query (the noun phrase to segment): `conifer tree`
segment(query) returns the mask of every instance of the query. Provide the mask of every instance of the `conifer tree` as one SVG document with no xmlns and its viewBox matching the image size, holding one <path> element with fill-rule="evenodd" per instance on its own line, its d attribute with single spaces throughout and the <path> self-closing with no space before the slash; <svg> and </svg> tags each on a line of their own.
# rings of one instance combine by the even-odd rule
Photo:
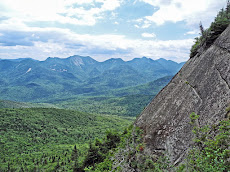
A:
<svg viewBox="0 0 230 172">
<path fill-rule="evenodd" d="M 230 19 L 230 0 L 227 1 L 226 14 L 227 18 Z"/>
<path fill-rule="evenodd" d="M 60 165 L 58 160 L 56 167 L 55 165 L 55 171 L 60 168 Z"/>
<path fill-rule="evenodd" d="M 201 35 L 204 36 L 204 29 L 202 24 L 201 21 L 199 25 L 200 29 Z"/>
<path fill-rule="evenodd" d="M 76 160 L 74 163 L 73 170 L 73 172 L 78 172 L 79 170 L 78 164 Z"/>
<path fill-rule="evenodd" d="M 71 160 L 75 160 L 75 162 L 78 158 L 78 151 L 76 145 L 75 145 L 71 155 Z"/>
<path fill-rule="evenodd" d="M 91 143 L 90 143 L 88 152 L 84 162 L 84 167 L 90 166 L 94 166 L 96 162 L 97 163 L 103 161 L 103 156 L 100 154 L 99 149 L 99 148 L 94 145 Z"/>
</svg>

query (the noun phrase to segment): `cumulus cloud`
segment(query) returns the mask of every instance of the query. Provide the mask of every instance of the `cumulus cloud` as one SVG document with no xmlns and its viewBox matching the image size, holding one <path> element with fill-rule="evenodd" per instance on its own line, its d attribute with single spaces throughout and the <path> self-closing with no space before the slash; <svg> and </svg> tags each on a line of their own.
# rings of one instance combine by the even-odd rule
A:
<svg viewBox="0 0 230 172">
<path fill-rule="evenodd" d="M 186 20 L 187 24 L 198 18 L 197 15 L 201 13 L 195 11 L 194 16 L 184 3 L 189 0 L 141 0 L 155 7 L 160 9 L 152 15 L 144 18 L 131 19 L 129 20 L 136 23 L 131 26 L 139 28 L 134 38 L 123 35 L 124 31 L 119 34 L 109 34 L 109 31 L 105 32 L 108 34 L 99 33 L 95 34 L 92 32 L 86 34 L 89 29 L 93 30 L 92 26 L 96 25 L 98 21 L 104 19 L 106 11 L 111 13 L 113 20 L 110 18 L 112 24 L 118 24 L 122 25 L 122 20 L 116 20 L 119 15 L 115 10 L 120 7 L 124 0 L 34 0 L 22 0 L 18 1 L 12 0 L 0 0 L 0 58 L 7 58 L 30 57 L 37 59 L 42 60 L 50 56 L 62 57 L 62 58 L 77 54 L 78 55 L 89 55 L 100 61 L 110 58 L 122 58 L 126 61 L 136 57 L 146 56 L 154 59 L 159 58 L 173 59 L 179 62 L 187 60 L 189 56 L 189 49 L 193 43 L 193 39 L 169 40 L 164 41 L 153 39 L 137 39 L 138 35 L 144 38 L 154 38 L 157 36 L 147 29 L 154 22 L 160 24 L 170 21 L 176 22 Z M 212 12 L 218 6 L 218 2 L 213 2 L 209 4 L 211 12 L 203 15 L 206 16 Z M 39 26 L 40 23 L 48 23 L 48 26 Z M 83 29 L 77 33 L 79 26 L 80 24 Z M 144 29 L 143 33 L 141 34 L 139 29 Z M 191 21 L 184 19 L 189 16 Z M 86 32 L 82 30 L 89 26 Z M 172 7 L 171 11 L 167 9 Z M 56 23 L 62 24 L 58 26 Z M 184 11 L 189 10 L 188 13 Z M 128 28 L 123 26 L 124 29 Z M 105 28 L 102 25 L 100 27 Z"/>
<path fill-rule="evenodd" d="M 161 25 L 167 22 L 172 22 L 176 23 L 177 22 L 184 21 L 190 26 L 195 24 L 196 26 L 201 20 L 205 25 L 205 26 L 209 25 L 218 11 L 223 7 L 225 6 L 227 0 L 176 0 L 139 0 L 141 1 L 149 4 L 159 9 L 150 16 L 145 16 L 145 20 L 153 22 L 158 25 Z"/>
<path fill-rule="evenodd" d="M 4 58 L 7 56 L 8 58 L 25 57 L 30 57 L 38 59 L 44 59 L 50 56 L 62 57 L 62 58 L 77 54 L 80 55 L 90 55 L 96 59 L 102 61 L 112 57 L 119 57 L 125 60 L 129 60 L 135 57 L 139 57 L 146 56 L 154 59 L 162 57 L 168 59 L 177 57 L 176 61 L 183 61 L 187 60 L 188 56 L 189 47 L 193 44 L 193 40 L 188 39 L 182 40 L 170 40 L 166 41 L 154 40 L 130 39 L 123 35 L 103 34 L 105 35 L 77 34 L 68 29 L 48 28 L 24 28 L 26 31 L 7 31 L 1 30 L 2 36 L 0 37 L 9 37 L 9 35 L 18 35 L 17 37 L 13 37 L 9 40 L 15 39 L 11 46 L 4 45 L 0 45 L 0 58 Z M 151 33 L 151 38 L 153 35 Z"/>
<path fill-rule="evenodd" d="M 198 30 L 191 30 L 193 31 L 189 31 L 184 34 L 185 35 L 197 35 L 201 32 Z"/>
<path fill-rule="evenodd" d="M 15 20 L 26 22 L 46 21 L 49 22 L 58 22 L 63 24 L 86 25 L 92 26 L 96 24 L 97 20 L 102 18 L 104 12 L 108 11 L 112 11 L 119 7 L 121 3 L 121 0 L 77 0 L 79 1 L 73 0 L 68 1 L 64 0 L 32 0 L 34 1 L 28 0 L 22 0 L 18 1 L 12 0 L 1 0 L 0 5 L 4 10 L 0 12 L 0 16 L 4 15 L 5 17 L 12 18 Z M 86 4 L 90 5 L 90 8 L 84 8 L 84 5 L 88 5 Z M 103 4 L 99 6 L 94 5 L 97 3 Z"/>
<path fill-rule="evenodd" d="M 142 35 L 141 33 L 142 37 L 147 38 L 155 38 L 157 36 L 153 33 L 142 33 Z"/>
<path fill-rule="evenodd" d="M 142 26 L 143 29 L 148 28 L 151 26 L 151 22 L 150 22 L 147 20 L 145 20 L 143 25 Z"/>
</svg>

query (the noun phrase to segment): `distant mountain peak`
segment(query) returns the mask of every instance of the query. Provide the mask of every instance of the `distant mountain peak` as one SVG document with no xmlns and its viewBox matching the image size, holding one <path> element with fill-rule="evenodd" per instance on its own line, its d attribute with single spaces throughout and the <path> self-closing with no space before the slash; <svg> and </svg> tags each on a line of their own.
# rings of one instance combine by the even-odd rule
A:
<svg viewBox="0 0 230 172">
<path fill-rule="evenodd" d="M 61 59 L 57 57 L 49 57 L 45 60 L 43 61 L 49 61 Z"/>
<path fill-rule="evenodd" d="M 85 56 L 73 55 L 75 56 L 71 56 L 67 58 L 50 57 L 49 57 L 44 61 L 47 61 L 61 63 L 66 63 L 64 64 L 69 63 L 75 65 L 73 66 L 78 66 L 89 65 L 97 63 L 98 62 L 89 56 Z"/>
<path fill-rule="evenodd" d="M 71 56 L 66 59 L 68 59 L 76 61 L 83 62 L 85 65 L 85 63 L 90 64 L 96 63 L 99 62 L 89 56 L 85 56 L 73 55 L 75 56 Z"/>
<path fill-rule="evenodd" d="M 145 57 L 144 55 L 142 58 L 135 58 L 130 61 L 153 61 L 153 59 Z"/>
<path fill-rule="evenodd" d="M 120 58 L 111 58 L 105 61 L 106 62 L 124 62 L 124 60 Z"/>
<path fill-rule="evenodd" d="M 81 58 L 85 58 L 83 56 L 75 55 L 74 55 L 67 58 L 68 59 Z"/>
<path fill-rule="evenodd" d="M 155 61 L 169 61 L 163 58 L 160 58 Z"/>
<path fill-rule="evenodd" d="M 73 57 L 69 57 L 69 58 L 74 65 L 78 66 L 85 65 L 81 57 L 75 56 L 71 56 Z"/>
</svg>

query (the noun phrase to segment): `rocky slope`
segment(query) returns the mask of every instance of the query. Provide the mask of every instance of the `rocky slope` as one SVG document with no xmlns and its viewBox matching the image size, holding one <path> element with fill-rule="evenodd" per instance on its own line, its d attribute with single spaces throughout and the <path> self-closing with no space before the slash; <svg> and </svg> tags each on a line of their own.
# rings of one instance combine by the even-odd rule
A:
<svg viewBox="0 0 230 172">
<path fill-rule="evenodd" d="M 227 113 L 225 109 L 230 105 L 230 25 L 207 50 L 200 51 L 195 57 L 190 59 L 176 75 L 171 81 L 155 98 L 144 110 L 134 123 L 144 130 L 144 139 L 146 143 L 146 147 L 145 151 L 152 154 L 167 151 L 172 163 L 177 164 L 183 160 L 189 147 L 191 147 L 193 143 L 192 141 L 193 135 L 191 131 L 192 127 L 189 123 L 189 115 L 194 112 L 201 116 L 198 121 L 200 126 L 208 124 L 214 124 L 227 117 Z"/>
</svg>

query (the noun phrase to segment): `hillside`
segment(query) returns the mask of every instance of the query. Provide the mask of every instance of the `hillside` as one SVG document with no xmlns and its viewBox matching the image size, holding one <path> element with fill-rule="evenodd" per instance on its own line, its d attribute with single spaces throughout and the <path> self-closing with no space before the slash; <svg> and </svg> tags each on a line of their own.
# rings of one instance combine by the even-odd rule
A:
<svg viewBox="0 0 230 172">
<path fill-rule="evenodd" d="M 71 155 L 74 145 L 77 145 L 82 150 L 79 153 L 83 159 L 84 155 L 84 152 L 87 148 L 87 144 L 90 140 L 94 140 L 96 138 L 101 138 L 104 134 L 106 130 L 112 129 L 121 131 L 132 122 L 133 118 L 121 118 L 114 116 L 88 114 L 76 111 L 70 110 L 48 108 L 31 108 L 29 109 L 0 109 L 0 133 L 1 137 L 0 142 L 0 157 L 5 157 L 0 159 L 0 171 L 7 170 L 8 167 L 13 171 L 22 168 L 27 169 L 30 171 L 35 168 L 40 169 L 52 169 L 56 166 L 57 162 L 67 163 L 66 170 L 71 169 L 73 161 L 71 159 Z"/>
<path fill-rule="evenodd" d="M 56 106 L 51 104 L 43 103 L 36 103 L 38 104 L 32 103 L 20 102 L 12 101 L 4 100 L 0 100 L 0 108 L 36 108 L 40 107 L 47 108 L 59 108 Z"/>
<path fill-rule="evenodd" d="M 145 83 L 147 84 L 143 84 L 136 86 L 130 87 L 118 89 L 116 90 L 112 90 L 110 94 L 112 95 L 119 96 L 137 95 L 156 95 L 162 88 L 168 84 L 173 77 L 174 76 L 167 76 L 160 78 L 151 82 Z"/>
<path fill-rule="evenodd" d="M 103 95 L 103 92 L 109 92 L 113 90 L 147 83 L 163 77 L 173 75 L 181 68 L 184 63 L 177 63 L 163 59 L 155 60 L 149 59 L 145 57 L 141 58 L 137 58 L 126 62 L 120 59 L 110 59 L 103 62 L 98 62 L 90 57 L 72 56 L 66 59 L 56 58 L 48 58 L 44 61 L 39 61 L 31 59 L 1 60 L 0 63 L 0 99 L 6 100 L 42 102 L 54 99 L 67 98 L 73 96 L 99 96 Z"/>
<path fill-rule="evenodd" d="M 128 87 L 114 90 L 101 92 L 102 96 L 89 96 L 74 98 L 56 100 L 49 102 L 59 107 L 78 110 L 79 111 L 91 113 L 108 114 L 115 115 L 128 116 L 132 116 L 134 117 L 140 114 L 141 112 L 148 104 L 159 91 L 171 80 L 172 76 L 167 76 L 145 84 L 132 87 Z"/>
<path fill-rule="evenodd" d="M 111 115 L 128 116 L 132 116 L 134 117 L 140 114 L 140 113 L 144 108 L 161 89 L 171 80 L 172 76 L 167 76 L 148 83 L 136 86 L 131 87 L 127 87 L 119 89 L 116 89 L 108 91 L 101 91 L 99 96 L 92 94 L 93 95 L 88 94 L 88 96 L 66 96 L 59 99 L 54 96 L 54 99 L 46 100 L 45 103 L 38 103 L 20 102 L 5 100 L 0 100 L 0 108 L 37 108 L 41 107 L 46 108 L 60 108 L 77 110 L 82 112 L 102 114 Z"/>
</svg>

